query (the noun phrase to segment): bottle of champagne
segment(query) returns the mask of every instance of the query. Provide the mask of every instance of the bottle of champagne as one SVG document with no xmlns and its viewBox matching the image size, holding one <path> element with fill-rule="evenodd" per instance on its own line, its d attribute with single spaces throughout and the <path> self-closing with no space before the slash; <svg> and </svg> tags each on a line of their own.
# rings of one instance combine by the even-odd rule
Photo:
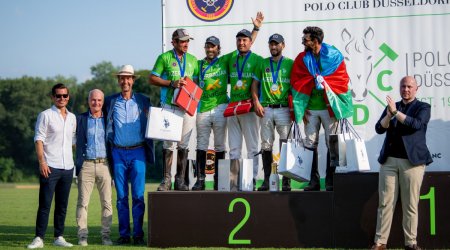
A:
<svg viewBox="0 0 450 250">
<path fill-rule="evenodd" d="M 279 191 L 279 177 L 277 171 L 277 163 L 275 162 L 273 162 L 271 166 L 271 174 L 269 180 L 269 190 L 272 191 Z"/>
</svg>

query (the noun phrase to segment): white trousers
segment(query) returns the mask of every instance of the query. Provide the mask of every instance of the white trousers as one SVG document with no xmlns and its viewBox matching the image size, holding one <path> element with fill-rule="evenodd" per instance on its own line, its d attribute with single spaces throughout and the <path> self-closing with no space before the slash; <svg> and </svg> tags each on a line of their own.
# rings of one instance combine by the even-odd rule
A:
<svg viewBox="0 0 450 250">
<path fill-rule="evenodd" d="M 264 117 L 260 118 L 261 126 L 261 149 L 264 151 L 272 151 L 274 141 L 275 137 L 275 129 L 277 130 L 280 139 L 286 139 L 292 122 L 290 117 L 289 108 L 276 108 L 264 107 Z"/>
<path fill-rule="evenodd" d="M 245 139 L 247 151 L 247 159 L 253 159 L 253 175 L 255 179 L 258 172 L 258 156 L 254 156 L 258 153 L 258 145 L 259 119 L 255 112 L 249 112 L 249 113 L 228 117 L 228 138 L 230 150 L 230 159 L 241 159 L 242 148 L 242 144 L 243 138 Z"/>
<path fill-rule="evenodd" d="M 226 148 L 225 147 L 226 131 L 227 119 L 223 115 L 224 111 L 228 104 L 221 104 L 209 111 L 201 113 L 197 113 L 196 123 L 197 135 L 197 150 L 208 151 L 209 141 L 211 131 L 213 131 L 214 137 L 214 150 L 217 152 L 224 152 Z"/>
<path fill-rule="evenodd" d="M 321 124 L 324 129 L 326 145 L 329 149 L 329 135 L 337 129 L 335 128 L 339 125 L 335 117 L 330 117 L 328 110 L 309 110 L 310 114 L 308 117 L 308 123 L 304 127 L 306 136 L 305 141 L 305 146 L 309 148 L 314 148 L 314 149 L 318 147 L 320 127 Z"/>
</svg>

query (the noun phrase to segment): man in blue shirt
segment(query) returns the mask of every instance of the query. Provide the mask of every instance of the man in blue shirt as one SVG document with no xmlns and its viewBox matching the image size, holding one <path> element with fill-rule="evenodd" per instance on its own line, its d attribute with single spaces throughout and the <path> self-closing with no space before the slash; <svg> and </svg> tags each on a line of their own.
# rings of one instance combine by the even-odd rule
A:
<svg viewBox="0 0 450 250">
<path fill-rule="evenodd" d="M 108 165 L 105 138 L 105 122 L 102 110 L 104 99 L 104 95 L 102 91 L 98 89 L 90 90 L 88 98 L 89 109 L 90 110 L 77 116 L 77 127 L 76 136 L 77 140 L 76 155 L 76 172 L 78 179 L 78 197 L 76 215 L 78 230 L 79 245 L 84 246 L 88 245 L 87 241 L 88 233 L 87 222 L 88 208 L 91 194 L 95 183 L 97 184 L 101 205 L 101 222 L 102 226 L 101 231 L 103 245 L 112 245 L 110 238 L 110 230 L 112 222 L 111 183 L 111 177 Z"/>
<path fill-rule="evenodd" d="M 114 178 L 117 194 L 117 205 L 120 237 L 116 243 L 120 245 L 130 243 L 130 225 L 128 195 L 128 180 L 131 184 L 133 227 L 133 237 L 135 245 L 144 245 L 143 218 L 145 210 L 144 196 L 145 186 L 146 161 L 153 164 L 154 158 L 153 142 L 149 139 L 145 139 L 145 132 L 148 112 L 151 105 L 149 98 L 141 94 L 133 93 L 132 89 L 135 79 L 137 78 L 131 65 L 124 65 L 117 75 L 121 92 L 107 97 L 104 104 L 103 112 L 107 119 L 106 135 L 108 148 L 111 154 L 112 165 L 114 169 Z"/>
</svg>

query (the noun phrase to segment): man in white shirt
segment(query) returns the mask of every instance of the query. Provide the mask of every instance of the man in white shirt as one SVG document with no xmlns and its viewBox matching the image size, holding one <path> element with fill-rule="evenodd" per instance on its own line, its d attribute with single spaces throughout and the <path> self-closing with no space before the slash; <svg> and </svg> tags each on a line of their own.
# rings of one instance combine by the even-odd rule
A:
<svg viewBox="0 0 450 250">
<path fill-rule="evenodd" d="M 44 244 L 43 241 L 48 223 L 49 215 L 53 197 L 55 194 L 54 226 L 54 235 L 55 239 L 53 245 L 65 247 L 72 247 L 73 245 L 65 241 L 63 237 L 65 220 L 69 196 L 73 175 L 74 163 L 72 153 L 72 145 L 75 144 L 76 120 L 75 115 L 66 109 L 69 99 L 69 90 L 64 84 L 58 83 L 52 87 L 52 100 L 54 104 L 52 107 L 40 113 L 36 122 L 34 139 L 37 157 L 39 162 L 40 181 L 39 200 L 39 207 L 37 213 L 35 236 L 34 240 L 28 245 L 28 249 L 43 248 Z"/>
</svg>

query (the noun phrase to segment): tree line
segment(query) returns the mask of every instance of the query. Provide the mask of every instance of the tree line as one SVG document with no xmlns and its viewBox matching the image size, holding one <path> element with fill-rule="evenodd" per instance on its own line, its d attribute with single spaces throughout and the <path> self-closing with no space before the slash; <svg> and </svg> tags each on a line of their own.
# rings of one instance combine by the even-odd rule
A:
<svg viewBox="0 0 450 250">
<path fill-rule="evenodd" d="M 119 66 L 115 66 L 110 62 L 102 62 L 90 67 L 92 78 L 82 83 L 77 83 L 77 78 L 71 77 L 57 76 L 45 79 L 38 77 L 23 76 L 19 78 L 9 79 L 0 79 L 0 182 L 34 181 L 38 176 L 38 165 L 33 142 L 35 125 L 38 114 L 52 105 L 51 96 L 51 87 L 57 83 L 62 83 L 69 87 L 70 97 L 68 109 L 76 115 L 88 111 L 87 99 L 89 91 L 95 88 L 102 90 L 106 96 L 121 91 L 115 75 L 119 70 Z M 150 98 L 153 106 L 158 106 L 159 102 L 160 88 L 149 85 L 148 80 L 149 70 L 139 70 L 134 73 L 140 76 L 133 85 L 133 91 L 145 94 Z M 148 178 L 159 179 L 161 175 L 161 168 L 156 166 L 161 166 L 161 150 L 156 150 L 156 162 L 155 166 L 148 166 Z M 156 142 L 154 148 L 162 148 L 161 142 Z"/>
</svg>

